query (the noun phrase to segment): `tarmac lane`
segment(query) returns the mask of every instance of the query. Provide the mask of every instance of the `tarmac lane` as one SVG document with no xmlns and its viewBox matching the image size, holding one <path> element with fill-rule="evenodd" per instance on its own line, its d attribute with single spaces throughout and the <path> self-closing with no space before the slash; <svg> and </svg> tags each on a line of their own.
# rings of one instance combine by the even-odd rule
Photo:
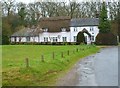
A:
<svg viewBox="0 0 120 88">
<path fill-rule="evenodd" d="M 109 46 L 111 47 L 103 48 L 97 53 L 86 57 L 82 59 L 77 63 L 75 65 L 66 75 L 57 82 L 57 86 L 118 86 L 118 47 L 116 46 Z"/>
</svg>

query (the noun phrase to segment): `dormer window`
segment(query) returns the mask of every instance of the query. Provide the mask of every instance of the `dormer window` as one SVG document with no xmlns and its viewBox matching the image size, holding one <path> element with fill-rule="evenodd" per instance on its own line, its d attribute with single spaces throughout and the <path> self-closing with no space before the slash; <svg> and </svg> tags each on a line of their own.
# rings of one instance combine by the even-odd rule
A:
<svg viewBox="0 0 120 88">
<path fill-rule="evenodd" d="M 46 32 L 48 31 L 48 28 L 42 28 L 43 31 Z"/>
<path fill-rule="evenodd" d="M 66 28 L 61 28 L 62 33 L 63 32 L 66 32 Z"/>
</svg>

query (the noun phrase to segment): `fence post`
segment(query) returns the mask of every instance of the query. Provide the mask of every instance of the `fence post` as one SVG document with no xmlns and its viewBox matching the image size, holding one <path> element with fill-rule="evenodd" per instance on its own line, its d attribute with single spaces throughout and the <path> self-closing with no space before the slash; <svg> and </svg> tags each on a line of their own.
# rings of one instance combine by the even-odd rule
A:
<svg viewBox="0 0 120 88">
<path fill-rule="evenodd" d="M 67 53 L 69 56 L 69 49 Z"/>
<path fill-rule="evenodd" d="M 30 59 L 26 58 L 26 66 L 28 69 L 29 65 L 29 60 Z"/>
<path fill-rule="evenodd" d="M 54 51 L 52 57 L 53 55 L 53 60 L 55 58 Z"/>
<path fill-rule="evenodd" d="M 78 48 L 76 50 L 78 53 Z"/>
<path fill-rule="evenodd" d="M 64 55 L 63 57 L 63 52 L 61 52 L 61 56 L 63 59 Z"/>
<path fill-rule="evenodd" d="M 45 56 L 41 55 L 41 61 L 44 62 L 44 57 Z"/>
</svg>

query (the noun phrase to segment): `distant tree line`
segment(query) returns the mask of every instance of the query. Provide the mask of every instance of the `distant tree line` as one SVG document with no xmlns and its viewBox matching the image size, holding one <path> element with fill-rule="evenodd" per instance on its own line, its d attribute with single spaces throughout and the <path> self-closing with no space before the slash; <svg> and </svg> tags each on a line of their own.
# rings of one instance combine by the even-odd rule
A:
<svg viewBox="0 0 120 88">
<path fill-rule="evenodd" d="M 73 2 L 69 1 L 69 3 L 67 2 L 36 2 L 27 4 L 20 2 L 18 3 L 13 0 L 4 0 L 0 3 L 2 3 L 2 36 L 3 36 L 2 41 L 3 43 L 8 44 L 9 42 L 8 40 L 10 35 L 15 32 L 21 29 L 22 27 L 27 26 L 37 25 L 40 19 L 40 18 L 44 17 L 48 17 L 65 16 L 70 16 L 72 18 L 92 18 L 96 17 L 96 14 L 99 14 L 101 10 L 102 4 L 102 2 Z M 119 13 L 120 11 L 120 2 L 107 2 L 106 4 L 109 16 L 110 21 L 117 21 L 118 23 L 118 19 L 120 19 Z"/>
</svg>

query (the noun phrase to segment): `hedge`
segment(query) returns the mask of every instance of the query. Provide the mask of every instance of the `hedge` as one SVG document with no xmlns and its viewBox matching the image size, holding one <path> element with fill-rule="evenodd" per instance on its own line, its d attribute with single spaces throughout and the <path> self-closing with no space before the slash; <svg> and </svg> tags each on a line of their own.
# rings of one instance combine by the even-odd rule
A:
<svg viewBox="0 0 120 88">
<path fill-rule="evenodd" d="M 98 45 L 118 45 L 117 38 L 117 36 L 110 32 L 108 33 L 99 33 L 96 37 L 96 39 L 95 44 Z"/>
</svg>

